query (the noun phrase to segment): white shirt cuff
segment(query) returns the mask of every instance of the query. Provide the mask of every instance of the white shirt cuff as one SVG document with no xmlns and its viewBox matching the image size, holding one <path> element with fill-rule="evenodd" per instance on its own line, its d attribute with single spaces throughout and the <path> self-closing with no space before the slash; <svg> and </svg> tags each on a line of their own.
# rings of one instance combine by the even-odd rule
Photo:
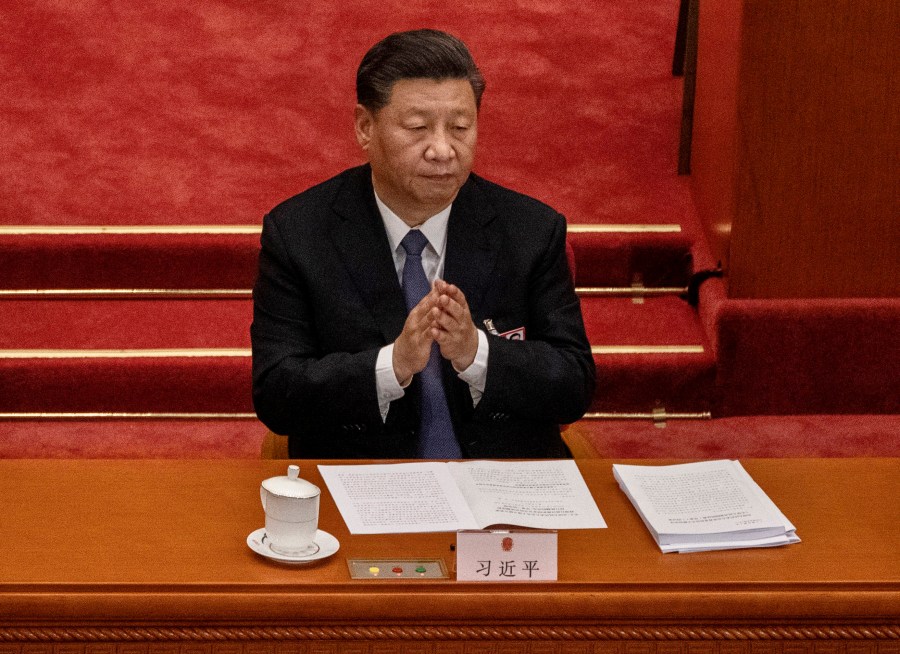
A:
<svg viewBox="0 0 900 654">
<path fill-rule="evenodd" d="M 376 378 L 376 389 L 382 420 L 386 420 L 391 402 L 400 398 L 405 394 L 404 388 L 400 386 L 393 368 L 392 357 L 394 344 L 390 344 L 380 349 L 377 357 L 375 370 Z"/>
<path fill-rule="evenodd" d="M 393 352 L 393 343 L 381 348 L 376 359 L 376 389 L 382 421 L 386 420 L 391 402 L 401 398 L 405 393 L 404 387 L 400 386 L 393 368 L 392 356 Z M 477 330 L 478 346 L 473 363 L 463 371 L 458 373 L 458 377 L 469 385 L 473 406 L 477 405 L 483 395 L 486 383 L 488 354 L 488 340 L 486 335 L 482 330 Z"/>
<path fill-rule="evenodd" d="M 488 339 L 486 334 L 481 330 L 476 330 L 478 338 L 478 346 L 475 357 L 471 365 L 463 371 L 458 373 L 458 377 L 469 385 L 474 407 L 477 406 L 484 392 L 487 374 L 488 354 Z"/>
</svg>

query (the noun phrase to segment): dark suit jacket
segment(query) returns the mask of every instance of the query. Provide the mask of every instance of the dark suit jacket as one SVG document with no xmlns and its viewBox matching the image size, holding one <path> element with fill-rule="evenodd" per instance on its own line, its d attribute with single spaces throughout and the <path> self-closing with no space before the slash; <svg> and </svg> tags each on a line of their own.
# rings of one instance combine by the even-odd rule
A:
<svg viewBox="0 0 900 654">
<path fill-rule="evenodd" d="M 251 330 L 253 353 L 253 398 L 258 417 L 274 432 L 289 435 L 290 456 L 306 458 L 415 458 L 419 418 L 419 390 L 417 376 L 402 399 L 392 402 L 386 421 L 381 418 L 376 392 L 374 365 L 380 348 L 396 339 L 405 323 L 406 309 L 383 224 L 375 202 L 369 166 L 362 166 L 345 172 L 280 204 L 264 218 L 258 279 L 254 289 L 254 318 Z M 471 174 L 457 196 L 449 219 L 444 278 L 463 290 L 477 327 L 490 317 L 499 332 L 526 327 L 525 342 L 490 336 L 486 390 L 475 408 L 468 387 L 445 360 L 444 380 L 455 430 L 464 456 L 476 458 L 534 458 L 567 456 L 558 426 L 582 417 L 594 389 L 594 365 L 565 256 L 565 219 L 547 206 Z"/>
</svg>

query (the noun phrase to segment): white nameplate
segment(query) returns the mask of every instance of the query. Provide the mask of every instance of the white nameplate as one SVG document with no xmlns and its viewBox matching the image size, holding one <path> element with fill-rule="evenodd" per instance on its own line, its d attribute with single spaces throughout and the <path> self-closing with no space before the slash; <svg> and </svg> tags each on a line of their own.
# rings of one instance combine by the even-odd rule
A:
<svg viewBox="0 0 900 654">
<path fill-rule="evenodd" d="M 472 531 L 457 531 L 456 567 L 457 581 L 557 581 L 557 551 L 558 535 L 556 531 Z"/>
</svg>

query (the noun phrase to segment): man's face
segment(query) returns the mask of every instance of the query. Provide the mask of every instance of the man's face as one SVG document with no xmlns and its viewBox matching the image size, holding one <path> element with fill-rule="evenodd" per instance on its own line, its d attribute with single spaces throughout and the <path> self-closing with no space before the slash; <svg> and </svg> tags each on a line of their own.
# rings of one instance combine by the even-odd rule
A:
<svg viewBox="0 0 900 654">
<path fill-rule="evenodd" d="M 477 140 L 477 109 L 471 84 L 465 79 L 432 80 L 416 78 L 400 80 L 393 85 L 389 103 L 374 114 L 359 104 L 356 109 L 355 124 L 357 139 L 367 154 L 372 170 L 375 189 L 381 199 L 408 224 L 416 225 L 445 208 L 452 202 L 471 171 Z"/>
</svg>

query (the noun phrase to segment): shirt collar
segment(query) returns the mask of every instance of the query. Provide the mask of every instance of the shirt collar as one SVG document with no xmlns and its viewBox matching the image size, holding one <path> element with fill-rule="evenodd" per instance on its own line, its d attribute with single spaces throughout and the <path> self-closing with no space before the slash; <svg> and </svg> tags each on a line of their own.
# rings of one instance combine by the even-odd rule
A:
<svg viewBox="0 0 900 654">
<path fill-rule="evenodd" d="M 423 234 L 432 248 L 440 257 L 443 253 L 446 241 L 447 230 L 452 204 L 440 212 L 426 219 L 418 228 Z M 408 225 L 387 206 L 375 193 L 376 202 L 384 224 L 392 253 L 397 250 L 402 240 L 411 229 Z"/>
</svg>

